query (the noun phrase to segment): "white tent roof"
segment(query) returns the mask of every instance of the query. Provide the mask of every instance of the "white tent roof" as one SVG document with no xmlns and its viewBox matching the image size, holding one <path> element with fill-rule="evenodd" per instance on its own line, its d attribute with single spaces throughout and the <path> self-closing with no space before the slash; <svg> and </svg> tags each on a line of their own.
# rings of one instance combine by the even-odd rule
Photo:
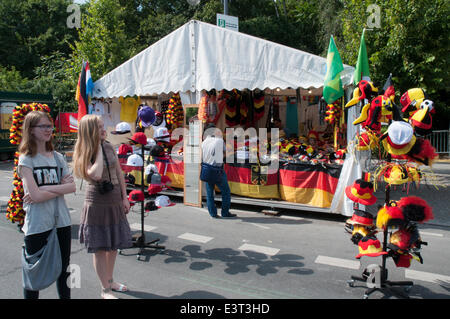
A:
<svg viewBox="0 0 450 319">
<path fill-rule="evenodd" d="M 325 58 L 242 33 L 222 28 L 203 22 L 192 20 L 152 45 L 107 74 L 94 83 L 94 97 L 144 96 L 162 93 L 196 91 L 215 89 L 253 89 L 318 88 L 323 86 L 327 62 Z M 344 64 L 344 71 L 340 74 L 344 86 L 352 84 L 354 68 Z"/>
</svg>

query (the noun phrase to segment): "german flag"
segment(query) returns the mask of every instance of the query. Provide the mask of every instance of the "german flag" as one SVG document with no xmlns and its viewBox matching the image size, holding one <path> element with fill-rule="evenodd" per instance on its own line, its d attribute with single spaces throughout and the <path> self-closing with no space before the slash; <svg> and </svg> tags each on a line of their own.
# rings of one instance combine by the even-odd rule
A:
<svg viewBox="0 0 450 319">
<path fill-rule="evenodd" d="M 87 71 L 86 66 L 87 66 L 85 62 L 83 62 L 81 71 L 79 77 L 78 83 L 76 91 L 76 100 L 78 103 L 78 119 L 77 117 L 78 122 L 80 121 L 83 116 L 87 114 L 88 106 L 88 93 L 86 84 L 87 76 Z"/>
<path fill-rule="evenodd" d="M 330 207 L 338 182 L 342 167 L 315 165 L 296 163 L 290 163 L 280 167 L 279 172 L 279 188 L 281 199 L 286 201 L 310 205 L 323 208 Z"/>
<path fill-rule="evenodd" d="M 226 163 L 224 166 L 230 188 L 231 193 L 237 195 L 255 198 L 267 199 L 274 198 L 276 199 L 280 197 L 278 189 L 278 173 L 270 174 L 268 172 L 268 166 L 261 166 L 257 164 L 241 163 Z"/>
<path fill-rule="evenodd" d="M 167 163 L 162 161 L 155 161 L 155 164 L 158 169 L 159 174 L 167 176 L 171 181 L 170 187 L 175 188 L 184 188 L 184 162 L 177 163 L 171 160 Z M 141 170 L 133 170 L 129 173 L 135 178 L 135 185 L 141 185 Z M 148 186 L 147 180 L 147 176 L 144 176 L 144 186 Z M 167 164 L 167 171 L 165 168 Z"/>
</svg>

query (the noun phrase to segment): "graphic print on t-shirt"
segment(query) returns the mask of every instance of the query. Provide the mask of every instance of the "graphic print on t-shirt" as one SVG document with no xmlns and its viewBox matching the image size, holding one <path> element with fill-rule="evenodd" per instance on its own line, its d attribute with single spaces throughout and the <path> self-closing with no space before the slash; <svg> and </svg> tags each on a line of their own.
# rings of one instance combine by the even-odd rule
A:
<svg viewBox="0 0 450 319">
<path fill-rule="evenodd" d="M 43 166 L 39 167 L 35 167 L 33 168 L 33 172 L 34 178 L 38 186 L 51 185 L 55 185 L 59 184 L 59 181 L 57 171 L 57 167 Z"/>
</svg>

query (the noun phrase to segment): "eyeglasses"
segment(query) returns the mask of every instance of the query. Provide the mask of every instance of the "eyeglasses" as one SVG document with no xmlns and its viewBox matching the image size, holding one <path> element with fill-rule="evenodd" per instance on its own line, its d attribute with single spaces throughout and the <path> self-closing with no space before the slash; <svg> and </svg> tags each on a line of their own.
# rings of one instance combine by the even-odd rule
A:
<svg viewBox="0 0 450 319">
<path fill-rule="evenodd" d="M 48 130 L 53 129 L 53 125 L 37 125 L 32 127 L 37 127 L 39 128 Z"/>
</svg>

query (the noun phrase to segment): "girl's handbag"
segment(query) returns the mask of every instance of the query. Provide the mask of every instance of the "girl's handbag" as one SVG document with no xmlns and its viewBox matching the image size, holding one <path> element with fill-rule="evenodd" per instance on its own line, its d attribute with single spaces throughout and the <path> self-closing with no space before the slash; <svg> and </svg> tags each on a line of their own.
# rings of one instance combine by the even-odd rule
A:
<svg viewBox="0 0 450 319">
<path fill-rule="evenodd" d="M 22 270 L 23 288 L 33 291 L 38 291 L 47 288 L 57 280 L 62 271 L 62 260 L 58 237 L 57 236 L 57 220 L 59 215 L 58 206 L 59 197 L 56 197 L 55 214 L 55 224 L 48 237 L 46 245 L 35 253 L 31 255 L 26 252 L 25 246 L 22 247 Z M 61 182 L 61 173 L 62 167 L 55 153 L 54 156 L 57 164 L 57 168 L 59 180 Z"/>
</svg>

